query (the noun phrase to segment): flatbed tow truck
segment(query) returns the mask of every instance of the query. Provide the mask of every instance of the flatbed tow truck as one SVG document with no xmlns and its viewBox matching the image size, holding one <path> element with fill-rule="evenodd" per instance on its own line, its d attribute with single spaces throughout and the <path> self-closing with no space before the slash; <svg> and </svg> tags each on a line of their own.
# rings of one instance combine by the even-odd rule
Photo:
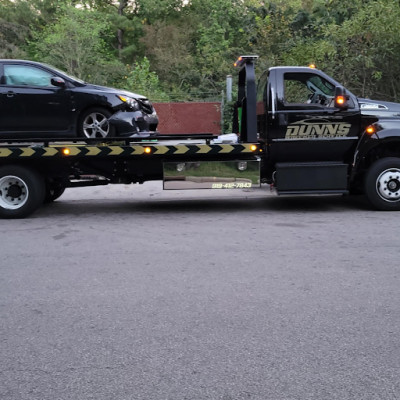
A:
<svg viewBox="0 0 400 400">
<path fill-rule="evenodd" d="M 0 218 L 22 218 L 30 215 L 43 204 L 54 201 L 69 187 L 139 183 L 154 180 L 163 180 L 165 189 L 245 189 L 268 184 L 280 194 L 365 194 L 374 208 L 381 210 L 400 210 L 400 104 L 360 99 L 321 71 L 306 67 L 272 67 L 260 78 L 257 89 L 255 74 L 255 62 L 258 56 L 241 56 L 235 64 L 239 68 L 238 81 L 238 97 L 233 118 L 233 134 L 216 137 L 208 134 L 179 136 L 160 135 L 150 140 L 108 138 L 101 144 L 98 139 L 82 142 L 58 139 L 33 140 L 2 138 L 0 145 Z"/>
</svg>

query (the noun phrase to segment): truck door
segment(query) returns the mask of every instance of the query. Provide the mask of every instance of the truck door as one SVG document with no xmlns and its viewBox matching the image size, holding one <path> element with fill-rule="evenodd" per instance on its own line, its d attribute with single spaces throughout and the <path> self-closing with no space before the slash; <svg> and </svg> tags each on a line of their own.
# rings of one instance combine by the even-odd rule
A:
<svg viewBox="0 0 400 400">
<path fill-rule="evenodd" d="M 359 108 L 356 98 L 349 92 L 348 108 L 344 110 L 334 107 L 335 87 L 339 85 L 323 73 L 309 68 L 278 68 L 271 72 L 266 88 L 267 92 L 266 104 L 268 108 L 268 115 L 266 123 L 267 136 L 270 147 L 270 156 L 272 161 L 287 162 L 298 162 L 331 161 L 346 162 L 352 153 L 352 149 L 356 146 L 360 129 L 360 117 Z"/>
</svg>

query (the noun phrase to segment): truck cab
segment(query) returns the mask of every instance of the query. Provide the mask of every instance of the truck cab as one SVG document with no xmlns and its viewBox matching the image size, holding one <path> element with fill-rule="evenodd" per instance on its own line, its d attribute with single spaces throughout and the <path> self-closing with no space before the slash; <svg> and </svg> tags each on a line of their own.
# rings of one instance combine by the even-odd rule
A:
<svg viewBox="0 0 400 400">
<path fill-rule="evenodd" d="M 236 118 L 239 122 L 237 131 L 245 141 L 257 140 L 264 144 L 265 155 L 261 172 L 263 180 L 275 188 L 278 194 L 332 194 L 365 193 L 370 201 L 376 208 L 384 210 L 400 210 L 400 104 L 358 98 L 339 83 L 323 72 L 311 67 L 272 67 L 259 78 L 257 89 L 253 93 L 254 63 L 258 56 L 242 56 L 236 64 L 240 69 L 237 107 L 240 111 L 234 117 L 234 130 Z"/>
<path fill-rule="evenodd" d="M 269 146 L 271 161 L 281 162 L 328 161 L 349 162 L 362 132 L 360 108 L 356 97 L 348 91 L 344 91 L 346 96 L 346 106 L 335 104 L 336 92 L 341 88 L 340 84 L 322 72 L 315 69 L 303 67 L 274 67 L 263 75 L 259 83 L 257 93 L 257 119 L 259 135 Z"/>
<path fill-rule="evenodd" d="M 355 96 L 326 74 L 314 68 L 304 67 L 273 67 L 261 76 L 257 90 L 257 127 L 260 139 L 265 142 L 268 154 L 268 165 L 266 179 L 274 183 L 279 193 L 308 193 L 312 192 L 325 193 L 348 193 L 348 167 L 351 163 L 363 129 L 359 104 Z"/>
</svg>

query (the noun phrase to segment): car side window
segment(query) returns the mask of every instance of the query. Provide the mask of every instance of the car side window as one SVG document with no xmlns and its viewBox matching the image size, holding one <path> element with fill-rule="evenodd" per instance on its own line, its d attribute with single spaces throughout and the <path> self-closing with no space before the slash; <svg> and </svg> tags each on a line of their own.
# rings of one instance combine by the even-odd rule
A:
<svg viewBox="0 0 400 400">
<path fill-rule="evenodd" d="M 14 65 L 4 65 L 4 84 L 12 86 L 29 86 L 50 87 L 54 87 L 51 83 L 51 79 L 53 75 L 48 72 L 38 68 L 30 66 Z"/>
</svg>

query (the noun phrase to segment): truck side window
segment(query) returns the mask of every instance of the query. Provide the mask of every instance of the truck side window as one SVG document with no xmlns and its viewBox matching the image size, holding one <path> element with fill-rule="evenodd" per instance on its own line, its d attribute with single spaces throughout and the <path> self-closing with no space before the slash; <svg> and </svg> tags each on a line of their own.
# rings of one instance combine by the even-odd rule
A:
<svg viewBox="0 0 400 400">
<path fill-rule="evenodd" d="M 284 107 L 287 108 L 297 109 L 310 108 L 316 109 L 328 107 L 332 107 L 334 102 L 335 86 L 324 78 L 316 74 L 308 73 L 293 72 L 284 74 Z"/>
<path fill-rule="evenodd" d="M 307 103 L 312 93 L 303 82 L 297 80 L 293 80 L 285 79 L 284 84 L 285 104 L 300 103 L 304 104 Z"/>
</svg>

